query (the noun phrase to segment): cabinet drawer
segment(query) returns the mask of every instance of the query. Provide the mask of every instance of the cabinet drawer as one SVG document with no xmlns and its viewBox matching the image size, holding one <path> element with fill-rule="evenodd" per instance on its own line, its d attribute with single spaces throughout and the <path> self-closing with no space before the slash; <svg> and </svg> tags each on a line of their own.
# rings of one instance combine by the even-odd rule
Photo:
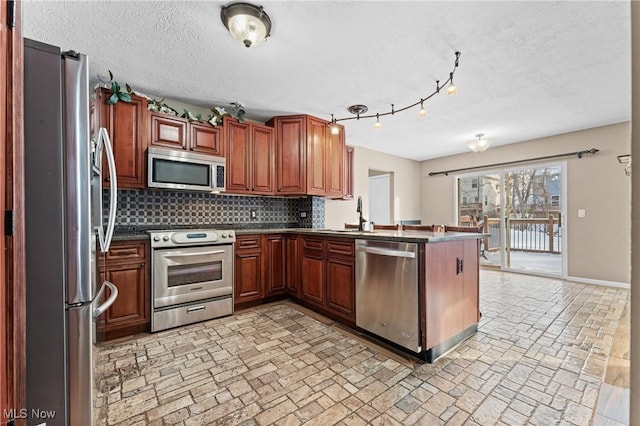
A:
<svg viewBox="0 0 640 426">
<path fill-rule="evenodd" d="M 257 249 L 261 249 L 262 243 L 262 239 L 260 235 L 254 235 L 252 236 L 239 236 L 236 238 L 235 249 L 236 251 L 240 250 Z"/>
<path fill-rule="evenodd" d="M 325 246 L 325 239 L 307 238 L 303 238 L 303 249 L 305 253 L 310 252 L 318 254 L 324 254 Z"/>
<path fill-rule="evenodd" d="M 328 256 L 334 256 L 336 255 L 341 256 L 354 257 L 355 253 L 355 245 L 353 241 L 344 241 L 328 240 L 327 243 L 327 252 Z"/>
<path fill-rule="evenodd" d="M 145 243 L 143 242 L 138 243 L 124 242 L 114 242 L 109 251 L 107 252 L 106 257 L 107 261 L 120 261 L 124 260 L 139 261 L 137 260 L 144 261 L 145 257 Z"/>
</svg>

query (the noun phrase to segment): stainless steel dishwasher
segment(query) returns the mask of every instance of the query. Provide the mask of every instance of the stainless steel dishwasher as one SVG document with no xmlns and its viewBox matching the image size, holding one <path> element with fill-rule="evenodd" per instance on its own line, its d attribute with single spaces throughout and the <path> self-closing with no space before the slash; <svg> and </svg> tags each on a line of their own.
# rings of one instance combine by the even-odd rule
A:
<svg viewBox="0 0 640 426">
<path fill-rule="evenodd" d="M 359 327 L 417 353 L 421 352 L 418 289 L 418 245 L 413 243 L 367 240 L 356 240 L 356 325 Z"/>
</svg>

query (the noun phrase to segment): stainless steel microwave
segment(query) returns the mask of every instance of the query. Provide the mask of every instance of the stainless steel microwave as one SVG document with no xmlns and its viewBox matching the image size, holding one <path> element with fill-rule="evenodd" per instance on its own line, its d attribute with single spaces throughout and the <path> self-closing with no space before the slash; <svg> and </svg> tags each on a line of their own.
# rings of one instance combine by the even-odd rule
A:
<svg viewBox="0 0 640 426">
<path fill-rule="evenodd" d="M 213 192 L 225 192 L 226 164 L 225 158 L 191 152 L 190 151 L 176 150 L 154 147 L 148 147 L 148 188 L 158 188 Z"/>
</svg>

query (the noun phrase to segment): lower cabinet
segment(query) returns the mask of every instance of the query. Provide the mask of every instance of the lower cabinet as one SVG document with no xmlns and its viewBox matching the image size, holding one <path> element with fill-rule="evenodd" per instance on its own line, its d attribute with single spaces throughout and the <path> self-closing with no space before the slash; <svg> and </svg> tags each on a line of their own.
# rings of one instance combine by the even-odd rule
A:
<svg viewBox="0 0 640 426">
<path fill-rule="evenodd" d="M 301 238 L 295 235 L 286 235 L 285 240 L 286 240 L 285 255 L 286 260 L 285 281 L 287 290 L 292 296 L 297 297 L 298 295 L 300 276 L 300 242 Z"/>
<path fill-rule="evenodd" d="M 286 264 L 286 238 L 282 235 L 267 235 L 265 238 L 266 242 L 265 253 L 265 261 L 266 287 L 265 292 L 267 296 L 277 294 L 285 293 L 287 289 L 286 284 L 286 276 L 285 272 Z"/>
<path fill-rule="evenodd" d="M 234 286 L 234 304 L 258 300 L 264 297 L 264 281 L 263 264 L 264 259 L 262 249 L 262 236 L 258 235 L 253 235 L 249 236 L 241 236 L 237 237 L 235 245 Z"/>
<path fill-rule="evenodd" d="M 104 259 L 99 258 L 98 262 L 101 281 L 106 280 L 112 282 L 118 289 L 118 297 L 113 304 L 100 318 L 97 324 L 97 339 L 101 341 L 125 336 L 140 332 L 149 331 L 150 319 L 150 308 L 149 245 L 147 241 L 114 241 L 109 251 Z M 103 301 L 109 297 L 110 293 L 107 288 L 103 297 Z"/>
<path fill-rule="evenodd" d="M 355 264 L 354 259 L 327 258 L 327 284 L 326 301 L 327 305 L 333 312 L 351 319 L 355 320 L 355 289 L 354 285 L 355 281 Z"/>
<path fill-rule="evenodd" d="M 450 241 L 426 244 L 426 269 L 425 273 L 426 317 L 426 337 L 425 348 L 431 348 L 479 321 L 479 296 L 478 291 L 479 261 L 479 240 L 472 240 Z"/>
<path fill-rule="evenodd" d="M 322 306 L 325 304 L 326 282 L 325 276 L 326 262 L 322 256 L 304 253 L 302 259 L 302 263 L 301 267 L 302 271 L 301 289 L 300 296 L 303 300 Z"/>
<path fill-rule="evenodd" d="M 265 235 L 244 235 L 236 237 L 235 250 L 234 304 L 238 304 L 260 300 L 266 297 L 285 294 L 287 290 L 286 257 L 286 243 L 288 236 L 280 234 L 269 234 Z"/>
<path fill-rule="evenodd" d="M 355 246 L 353 240 L 342 240 L 312 237 L 303 237 L 301 271 L 301 288 L 299 292 L 300 299 L 313 305 L 328 313 L 332 314 L 350 321 L 355 321 Z"/>
</svg>

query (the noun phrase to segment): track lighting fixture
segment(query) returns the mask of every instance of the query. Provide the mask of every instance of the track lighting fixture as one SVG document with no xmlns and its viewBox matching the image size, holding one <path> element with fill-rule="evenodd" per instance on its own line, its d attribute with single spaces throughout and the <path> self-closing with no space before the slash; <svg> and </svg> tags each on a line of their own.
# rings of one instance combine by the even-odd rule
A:
<svg viewBox="0 0 640 426">
<path fill-rule="evenodd" d="M 377 120 L 375 124 L 374 123 L 374 128 L 378 129 L 382 127 L 382 126 L 379 120 L 379 114 L 376 114 L 376 120 Z"/>
<path fill-rule="evenodd" d="M 423 104 L 424 100 L 422 99 L 421 98 L 420 103 L 421 108 L 419 112 L 418 111 L 418 116 L 421 117 L 425 117 L 426 115 L 426 110 L 424 108 Z"/>
<path fill-rule="evenodd" d="M 453 82 L 453 76 L 459 64 L 459 58 L 462 52 L 456 51 L 455 54 L 455 61 L 453 71 L 449 73 L 449 78 L 440 86 L 440 80 L 436 80 L 436 88 L 432 93 L 425 97 L 420 98 L 417 102 L 399 109 L 395 109 L 394 104 L 391 104 L 391 111 L 366 115 L 362 115 L 368 111 L 368 106 L 359 104 L 348 107 L 348 111 L 355 115 L 355 117 L 334 118 L 333 113 L 331 123 L 332 125 L 340 121 L 365 119 L 366 118 L 375 118 L 376 122 L 373 127 L 377 129 L 382 127 L 380 120 L 380 116 L 392 115 L 410 109 L 419 105 L 420 109 L 417 116 L 422 117 L 426 116 L 426 111 L 424 108 L 424 102 L 439 93 L 448 83 L 447 94 L 454 94 L 457 92 L 457 88 Z"/>
<path fill-rule="evenodd" d="M 454 85 L 453 80 L 453 73 L 450 73 L 450 79 L 449 77 L 450 84 L 447 90 L 447 94 L 451 95 L 457 93 L 457 87 Z"/>
</svg>

